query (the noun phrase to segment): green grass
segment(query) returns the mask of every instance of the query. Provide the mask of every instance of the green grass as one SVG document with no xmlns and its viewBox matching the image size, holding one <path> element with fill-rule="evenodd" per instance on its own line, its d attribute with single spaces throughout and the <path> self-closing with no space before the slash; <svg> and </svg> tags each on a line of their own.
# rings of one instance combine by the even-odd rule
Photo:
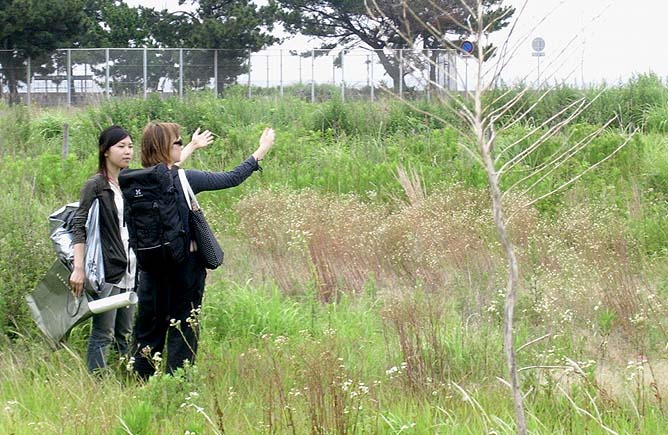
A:
<svg viewBox="0 0 668 435">
<path fill-rule="evenodd" d="M 297 98 L 216 99 L 208 94 L 191 94 L 184 103 L 174 99 L 122 100 L 74 111 L 0 107 L 0 175 L 8 185 L 0 200 L 0 434 L 47 433 L 153 434 L 194 433 L 514 434 L 514 418 L 501 343 L 505 264 L 489 213 L 486 175 L 461 149 L 468 139 L 455 115 L 432 103 L 417 103 L 447 121 L 443 125 L 396 101 L 307 103 Z M 527 181 L 509 193 L 510 229 L 517 251 L 521 273 L 516 330 L 517 346 L 537 340 L 517 353 L 531 434 L 612 433 L 665 433 L 667 311 L 665 306 L 668 234 L 666 230 L 668 157 L 662 117 L 666 91 L 655 76 L 640 76 L 626 84 L 587 93 L 604 92 L 590 109 L 501 182 L 507 189 L 565 144 L 577 142 L 617 113 L 619 119 L 584 150 L 524 194 Z M 23 300 L 53 260 L 46 215 L 76 198 L 82 183 L 95 171 L 97 136 L 102 127 L 114 122 L 126 126 L 138 144 L 141 130 L 149 119 L 180 122 L 185 136 L 201 125 L 219 135 L 213 145 L 192 157 L 189 167 L 228 170 L 254 150 L 263 127 L 274 126 L 278 143 L 263 163 L 264 170 L 236 189 L 200 195 L 208 218 L 226 250 L 226 266 L 210 273 L 202 315 L 201 345 L 196 365 L 173 377 L 157 376 L 145 385 L 134 381 L 121 361 L 102 380 L 86 374 L 84 361 L 88 325 L 74 329 L 67 348 L 53 352 L 41 341 Z M 537 107 L 531 119 L 499 135 L 499 148 L 519 140 L 559 105 L 578 97 L 582 91 L 562 87 Z M 553 189 L 610 153 L 634 126 L 642 130 L 623 151 L 564 191 L 524 210 L 514 206 Z M 418 175 L 412 181 L 426 191 L 424 199 L 409 198 L 396 177 L 400 166 Z M 70 125 L 69 157 L 61 161 L 63 123 Z M 530 143 L 526 139 L 499 159 L 502 164 Z"/>
<path fill-rule="evenodd" d="M 110 376 L 99 379 L 87 374 L 82 360 L 83 344 L 75 340 L 73 349 L 53 352 L 40 347 L 35 337 L 14 344 L 0 357 L 0 399 L 3 424 L 0 433 L 97 433 L 101 434 L 146 433 L 269 433 L 309 433 L 317 429 L 329 433 L 389 434 L 400 433 L 513 433 L 513 408 L 506 387 L 497 379 L 506 373 L 500 357 L 499 332 L 492 318 L 473 320 L 459 318 L 452 306 L 444 305 L 437 310 L 442 320 L 438 328 L 424 324 L 414 332 L 434 333 L 433 341 L 442 345 L 442 352 L 431 353 L 432 358 L 408 360 L 395 352 L 401 335 L 393 326 L 387 308 L 368 296 L 329 305 L 303 303 L 277 295 L 274 288 L 261 289 L 220 281 L 207 288 L 200 350 L 196 367 L 187 367 L 175 376 L 158 375 L 144 385 L 126 378 L 120 365 Z M 642 402 L 631 403 L 626 396 L 607 402 L 587 379 L 564 370 L 535 370 L 523 374 L 530 434 L 605 433 L 601 423 L 619 433 L 658 433 L 668 422 L 655 406 L 646 407 L 643 416 L 635 414 Z M 400 305 L 399 321 L 409 322 L 426 314 L 425 297 L 418 292 Z M 572 357 L 576 349 L 565 339 L 552 355 Z M 520 353 L 520 361 L 535 360 L 538 350 L 554 347 L 552 343 L 540 343 L 529 349 L 531 358 Z M 446 365 L 449 370 L 436 376 L 433 370 Z M 573 403 L 596 417 L 591 418 L 578 411 Z M 235 320 L 228 330 L 221 330 L 230 318 Z M 536 330 L 522 321 L 518 329 Z M 308 323 L 311 329 L 297 329 Z M 421 352 L 434 351 L 427 346 Z"/>
</svg>

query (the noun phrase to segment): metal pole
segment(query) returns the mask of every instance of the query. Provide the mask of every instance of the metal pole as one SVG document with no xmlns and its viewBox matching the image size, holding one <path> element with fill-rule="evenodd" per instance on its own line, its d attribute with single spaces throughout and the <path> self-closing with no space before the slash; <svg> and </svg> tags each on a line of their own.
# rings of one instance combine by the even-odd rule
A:
<svg viewBox="0 0 668 435">
<path fill-rule="evenodd" d="M 147 85 L 148 74 L 147 55 L 147 50 L 145 47 L 143 50 L 143 87 L 144 99 L 148 98 L 147 97 L 148 90 Z"/>
<path fill-rule="evenodd" d="M 366 55 L 366 72 L 367 76 L 366 81 L 366 85 L 370 90 L 370 59 L 369 55 Z"/>
<path fill-rule="evenodd" d="M 315 65 L 314 67 L 315 59 L 315 50 L 312 50 L 311 63 L 311 102 L 314 103 L 315 101 L 315 78 L 314 73 Z"/>
<path fill-rule="evenodd" d="M 341 53 L 341 98 L 342 102 L 345 101 L 345 77 L 344 72 L 346 71 L 344 70 L 345 48 Z"/>
<path fill-rule="evenodd" d="M 72 101 L 72 97 L 71 88 L 72 84 L 71 67 L 71 50 L 67 48 L 67 58 L 66 56 L 67 62 L 66 60 L 67 65 L 66 66 L 67 70 L 66 75 L 67 79 L 67 105 L 71 107 Z"/>
<path fill-rule="evenodd" d="M 184 78 L 183 69 L 183 50 L 181 47 L 179 50 L 179 98 L 182 102 L 183 98 L 183 82 Z"/>
<path fill-rule="evenodd" d="M 269 55 L 267 55 L 265 56 L 266 60 L 266 87 L 268 88 L 270 87 L 269 68 Z"/>
<path fill-rule="evenodd" d="M 302 84 L 302 59 L 301 55 L 298 56 L 299 62 L 299 84 Z"/>
<path fill-rule="evenodd" d="M 280 57 L 279 68 L 280 66 L 280 74 L 279 72 L 280 78 L 280 93 L 281 99 L 284 95 L 284 91 L 283 74 L 283 49 L 280 49 L 279 53 Z"/>
<path fill-rule="evenodd" d="M 252 66 L 251 59 L 252 57 L 250 51 L 248 54 L 248 96 L 249 100 L 252 96 L 251 83 L 251 74 Z"/>
<path fill-rule="evenodd" d="M 27 67 L 26 82 L 27 86 L 26 103 L 29 106 L 31 103 L 31 81 L 32 83 L 31 76 L 31 60 L 30 55 L 27 60 Z"/>
<path fill-rule="evenodd" d="M 469 56 L 465 57 L 465 91 L 468 91 L 468 57 Z"/>
<path fill-rule="evenodd" d="M 107 100 L 110 96 L 110 67 L 109 48 L 105 49 L 105 60 L 106 64 L 105 73 L 105 91 Z"/>
<path fill-rule="evenodd" d="M 371 81 L 370 83 L 371 101 L 374 101 L 375 99 L 374 81 L 373 78 L 374 75 L 373 64 L 374 66 L 373 59 L 370 63 L 370 71 Z"/>
<path fill-rule="evenodd" d="M 457 64 L 459 57 L 454 50 L 450 50 L 447 57 L 448 63 L 447 62 L 448 80 L 448 90 L 452 90 L 457 91 L 459 86 L 457 76 L 458 78 L 458 69 Z"/>
<path fill-rule="evenodd" d="M 430 50 L 427 50 L 427 57 L 428 61 L 427 64 L 428 72 L 427 70 L 426 91 L 426 97 L 428 102 L 432 101 L 431 100 L 432 74 L 432 70 L 434 70 L 433 63 L 435 58 L 434 51 Z"/>
<path fill-rule="evenodd" d="M 402 98 L 403 96 L 403 50 L 399 48 L 399 97 Z"/>
</svg>

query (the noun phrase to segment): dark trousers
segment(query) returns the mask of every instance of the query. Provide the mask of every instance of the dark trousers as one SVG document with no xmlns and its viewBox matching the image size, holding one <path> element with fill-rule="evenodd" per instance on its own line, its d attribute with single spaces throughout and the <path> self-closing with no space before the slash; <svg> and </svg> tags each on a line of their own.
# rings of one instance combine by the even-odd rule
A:
<svg viewBox="0 0 668 435">
<path fill-rule="evenodd" d="M 193 363 L 197 349 L 199 317 L 194 310 L 198 312 L 201 305 L 204 290 L 206 271 L 192 253 L 183 263 L 176 265 L 166 265 L 163 272 L 150 272 L 140 271 L 138 294 L 138 313 L 135 328 L 134 359 L 134 367 L 139 376 L 145 379 L 153 374 L 159 359 L 165 357 L 163 352 L 166 344 L 166 371 L 171 374 L 177 369 L 183 366 L 185 361 Z M 160 351 L 160 358 L 154 357 Z"/>
</svg>

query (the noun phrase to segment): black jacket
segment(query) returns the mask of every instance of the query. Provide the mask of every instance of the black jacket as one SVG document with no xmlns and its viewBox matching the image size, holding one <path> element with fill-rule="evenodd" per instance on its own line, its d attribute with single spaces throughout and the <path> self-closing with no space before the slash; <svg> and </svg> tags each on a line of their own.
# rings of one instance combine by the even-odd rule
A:
<svg viewBox="0 0 668 435">
<path fill-rule="evenodd" d="M 118 284 L 126 272 L 127 264 L 127 259 L 120 233 L 118 215 L 114 200 L 114 193 L 105 177 L 97 174 L 86 181 L 80 193 L 79 207 L 75 214 L 73 221 L 73 244 L 86 243 L 86 231 L 85 227 L 89 210 L 95 198 L 99 198 L 100 202 L 99 210 L 100 232 L 104 262 L 105 281 L 111 284 Z"/>
</svg>

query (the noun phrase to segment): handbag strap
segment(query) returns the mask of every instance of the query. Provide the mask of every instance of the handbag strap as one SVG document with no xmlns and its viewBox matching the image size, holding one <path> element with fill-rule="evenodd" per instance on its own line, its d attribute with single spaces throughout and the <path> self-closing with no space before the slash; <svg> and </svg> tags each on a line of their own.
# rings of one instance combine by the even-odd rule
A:
<svg viewBox="0 0 668 435">
<path fill-rule="evenodd" d="M 196 211 L 200 209 L 200 206 L 190 185 L 183 169 L 178 169 L 178 173 L 181 184 L 186 201 L 190 210 Z"/>
<path fill-rule="evenodd" d="M 67 314 L 71 317 L 75 317 L 79 312 L 83 301 L 86 296 L 84 292 L 78 297 L 74 296 L 73 291 L 67 291 L 67 301 L 66 310 Z M 72 300 L 76 303 L 76 308 L 74 312 L 70 312 L 70 301 Z M 83 292 L 87 291 L 84 288 Z"/>
</svg>

